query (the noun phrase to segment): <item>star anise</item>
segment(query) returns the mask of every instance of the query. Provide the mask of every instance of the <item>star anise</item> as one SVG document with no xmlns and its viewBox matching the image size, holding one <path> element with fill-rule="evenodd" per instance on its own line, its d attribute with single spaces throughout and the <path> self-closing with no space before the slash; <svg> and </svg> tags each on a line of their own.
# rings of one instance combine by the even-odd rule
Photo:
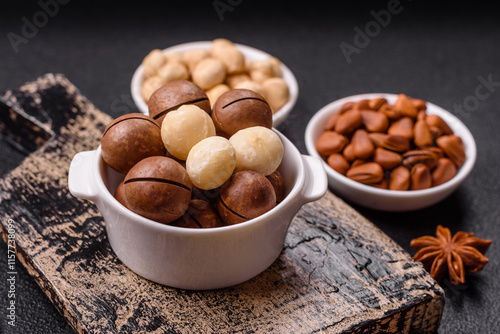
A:
<svg viewBox="0 0 500 334">
<path fill-rule="evenodd" d="M 411 240 L 411 247 L 417 252 L 413 258 L 417 261 L 422 262 L 427 271 L 429 271 L 432 277 L 438 282 L 445 278 L 447 272 L 448 273 L 450 282 L 455 285 L 465 284 L 465 274 L 478 272 L 488 263 L 488 259 L 484 255 L 492 241 L 479 238 L 474 236 L 475 233 L 459 231 L 452 237 L 449 229 L 438 224 L 436 231 L 436 237 L 430 236 L 424 236 Z"/>
</svg>

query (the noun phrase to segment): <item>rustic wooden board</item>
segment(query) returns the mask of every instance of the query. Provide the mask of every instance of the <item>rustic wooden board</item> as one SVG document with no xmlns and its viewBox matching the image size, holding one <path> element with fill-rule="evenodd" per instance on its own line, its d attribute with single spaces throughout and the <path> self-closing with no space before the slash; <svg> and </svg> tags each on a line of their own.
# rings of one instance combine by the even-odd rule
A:
<svg viewBox="0 0 500 334">
<path fill-rule="evenodd" d="M 135 274 L 122 264 L 112 251 L 106 236 L 103 218 L 92 203 L 72 197 L 67 190 L 67 173 L 71 159 L 78 151 L 94 149 L 99 145 L 101 134 L 110 117 L 96 109 L 64 76 L 49 74 L 8 93 L 0 103 L 0 128 L 20 150 L 33 151 L 23 162 L 0 181 L 0 212 L 3 239 L 7 241 L 6 228 L 9 218 L 15 221 L 18 258 L 68 322 L 80 333 L 372 333 L 376 332 L 395 333 L 407 332 L 432 333 L 439 327 L 444 301 L 443 289 L 403 249 L 353 209 L 329 192 L 321 200 L 304 206 L 292 222 L 282 253 L 272 266 L 252 280 L 230 288 L 208 291 L 186 291 L 155 284 Z"/>
</svg>

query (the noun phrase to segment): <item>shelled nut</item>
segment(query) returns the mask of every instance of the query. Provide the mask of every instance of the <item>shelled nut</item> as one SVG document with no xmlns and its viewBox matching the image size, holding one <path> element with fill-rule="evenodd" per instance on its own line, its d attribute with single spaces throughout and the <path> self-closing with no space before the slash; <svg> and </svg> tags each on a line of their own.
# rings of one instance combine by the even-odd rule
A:
<svg viewBox="0 0 500 334">
<path fill-rule="evenodd" d="M 383 171 L 382 167 L 378 164 L 374 162 L 369 162 L 371 163 L 366 163 L 352 168 L 347 171 L 346 176 L 351 179 L 358 182 L 365 184 L 373 184 L 379 182 L 383 179 Z"/>
<path fill-rule="evenodd" d="M 399 166 L 392 170 L 390 174 L 389 189 L 392 190 L 397 190 L 401 191 L 408 190 L 410 185 L 410 172 L 407 168 L 403 166 Z"/>
<path fill-rule="evenodd" d="M 338 172 L 343 175 L 345 175 L 350 166 L 349 162 L 346 160 L 344 156 L 338 153 L 334 153 L 329 156 L 327 160 L 328 165 L 332 168 Z"/>
<path fill-rule="evenodd" d="M 429 188 L 432 186 L 432 182 L 430 170 L 425 164 L 418 164 L 411 168 L 410 177 L 410 190 L 419 190 Z"/>
<path fill-rule="evenodd" d="M 436 143 L 453 162 L 459 167 L 464 164 L 466 158 L 462 140 L 458 136 L 454 135 L 446 135 L 439 137 L 436 141 Z"/>
<path fill-rule="evenodd" d="M 436 167 L 432 173 L 432 185 L 437 186 L 446 182 L 453 178 L 456 175 L 457 171 L 456 165 L 448 158 L 440 158 L 437 163 Z"/>
<path fill-rule="evenodd" d="M 340 134 L 336 132 L 332 131 L 325 131 L 316 142 L 316 148 L 319 154 L 325 156 L 335 153 L 341 152 L 348 142 L 347 138 Z"/>
</svg>

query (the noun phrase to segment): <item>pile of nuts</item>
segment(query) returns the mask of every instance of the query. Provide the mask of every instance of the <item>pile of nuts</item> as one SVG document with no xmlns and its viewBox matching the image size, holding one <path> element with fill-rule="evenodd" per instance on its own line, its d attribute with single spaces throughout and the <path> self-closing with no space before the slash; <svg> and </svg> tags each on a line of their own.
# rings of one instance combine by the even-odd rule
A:
<svg viewBox="0 0 500 334">
<path fill-rule="evenodd" d="M 193 49 L 183 53 L 175 52 L 164 53 L 158 49 L 152 50 L 144 59 L 142 63 L 144 69 L 141 90 L 141 95 L 147 104 L 153 92 L 166 83 L 177 80 L 190 80 L 203 89 L 209 98 L 212 107 L 218 97 L 229 90 L 242 88 L 252 90 L 265 97 L 274 113 L 289 101 L 289 90 L 288 86 L 282 77 L 281 64 L 277 58 L 271 57 L 261 60 L 252 60 L 246 59 L 241 51 L 237 49 L 234 43 L 226 39 L 220 38 L 212 41 L 210 49 Z"/>
<path fill-rule="evenodd" d="M 324 131 L 315 144 L 317 151 L 326 161 L 331 168 L 353 180 L 368 185 L 389 190 L 420 190 L 440 185 L 453 178 L 466 159 L 464 148 L 461 138 L 455 135 L 446 122 L 437 115 L 426 113 L 426 101 L 409 97 L 400 93 L 394 104 L 390 105 L 385 98 L 378 98 L 345 103 L 338 113 L 332 115 L 325 124 Z"/>
<path fill-rule="evenodd" d="M 236 224 L 255 218 L 275 207 L 277 203 L 283 200 L 285 191 L 283 178 L 277 170 L 283 158 L 284 148 L 280 138 L 272 129 L 272 111 L 265 99 L 255 92 L 245 89 L 229 90 L 220 96 L 212 111 L 206 93 L 192 82 L 183 80 L 169 82 L 154 92 L 149 102 L 149 115 L 134 113 L 124 115 L 111 122 L 104 131 L 101 143 L 102 157 L 105 163 L 115 170 L 126 175 L 116 190 L 115 197 L 123 206 L 142 216 L 161 223 L 190 228 L 205 228 Z"/>
</svg>

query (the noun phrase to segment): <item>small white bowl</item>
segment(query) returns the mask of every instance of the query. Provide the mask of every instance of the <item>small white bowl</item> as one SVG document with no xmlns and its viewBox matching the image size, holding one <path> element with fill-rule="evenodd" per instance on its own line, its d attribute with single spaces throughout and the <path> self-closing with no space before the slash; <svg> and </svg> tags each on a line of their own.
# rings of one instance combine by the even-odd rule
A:
<svg viewBox="0 0 500 334">
<path fill-rule="evenodd" d="M 456 117 L 442 108 L 427 101 L 427 113 L 439 115 L 462 140 L 464 144 L 466 156 L 466 162 L 459 170 L 456 176 L 444 184 L 424 190 L 408 191 L 396 191 L 376 188 L 356 182 L 344 176 L 333 169 L 323 160 L 331 189 L 341 196 L 353 202 L 369 208 L 386 211 L 407 211 L 421 209 L 437 203 L 452 193 L 464 180 L 472 170 L 476 160 L 476 145 L 472 135 L 465 125 Z M 311 156 L 321 158 L 316 149 L 317 140 L 324 130 L 324 124 L 331 115 L 338 112 L 341 106 L 345 103 L 351 101 L 355 102 L 364 99 L 371 99 L 381 97 L 386 98 L 389 103 L 393 104 L 397 98 L 397 94 L 375 93 L 349 96 L 335 101 L 325 106 L 316 113 L 308 123 L 305 134 L 305 141 L 307 150 Z"/>
<path fill-rule="evenodd" d="M 193 229 L 164 225 L 136 214 L 122 206 L 112 195 L 124 176 L 114 171 L 103 162 L 100 149 L 78 153 L 71 162 L 68 178 L 69 190 L 73 196 L 94 202 L 104 218 L 109 241 L 113 250 L 123 263 L 136 273 L 155 282 L 182 289 L 202 290 L 220 288 L 234 285 L 245 281 L 259 274 L 272 264 L 281 252 L 287 231 L 291 221 L 303 204 L 316 200 L 323 196 L 327 189 L 327 178 L 320 159 L 300 154 L 297 148 L 282 135 L 278 133 L 283 142 L 285 151 L 282 163 L 279 170 L 284 179 L 287 197 L 270 211 L 254 219 L 236 225 L 206 229 Z"/>
<path fill-rule="evenodd" d="M 298 83 L 292 71 L 285 65 L 281 62 L 281 68 L 283 77 L 289 88 L 290 97 L 287 103 L 273 114 L 273 126 L 278 127 L 286 118 L 296 103 L 298 96 Z M 147 115 L 148 113 L 148 108 L 147 104 L 143 99 L 140 93 L 140 87 L 142 83 L 143 75 L 143 67 L 141 64 L 134 73 L 131 82 L 131 91 L 132 97 L 136 105 L 141 112 Z M 178 52 L 182 53 L 194 49 L 202 49 L 209 50 L 212 42 L 210 41 L 200 41 L 181 44 L 164 49 L 163 52 Z M 242 52 L 246 59 L 253 60 L 262 60 L 272 56 L 267 53 L 252 47 L 235 43 L 235 46 Z"/>
</svg>

